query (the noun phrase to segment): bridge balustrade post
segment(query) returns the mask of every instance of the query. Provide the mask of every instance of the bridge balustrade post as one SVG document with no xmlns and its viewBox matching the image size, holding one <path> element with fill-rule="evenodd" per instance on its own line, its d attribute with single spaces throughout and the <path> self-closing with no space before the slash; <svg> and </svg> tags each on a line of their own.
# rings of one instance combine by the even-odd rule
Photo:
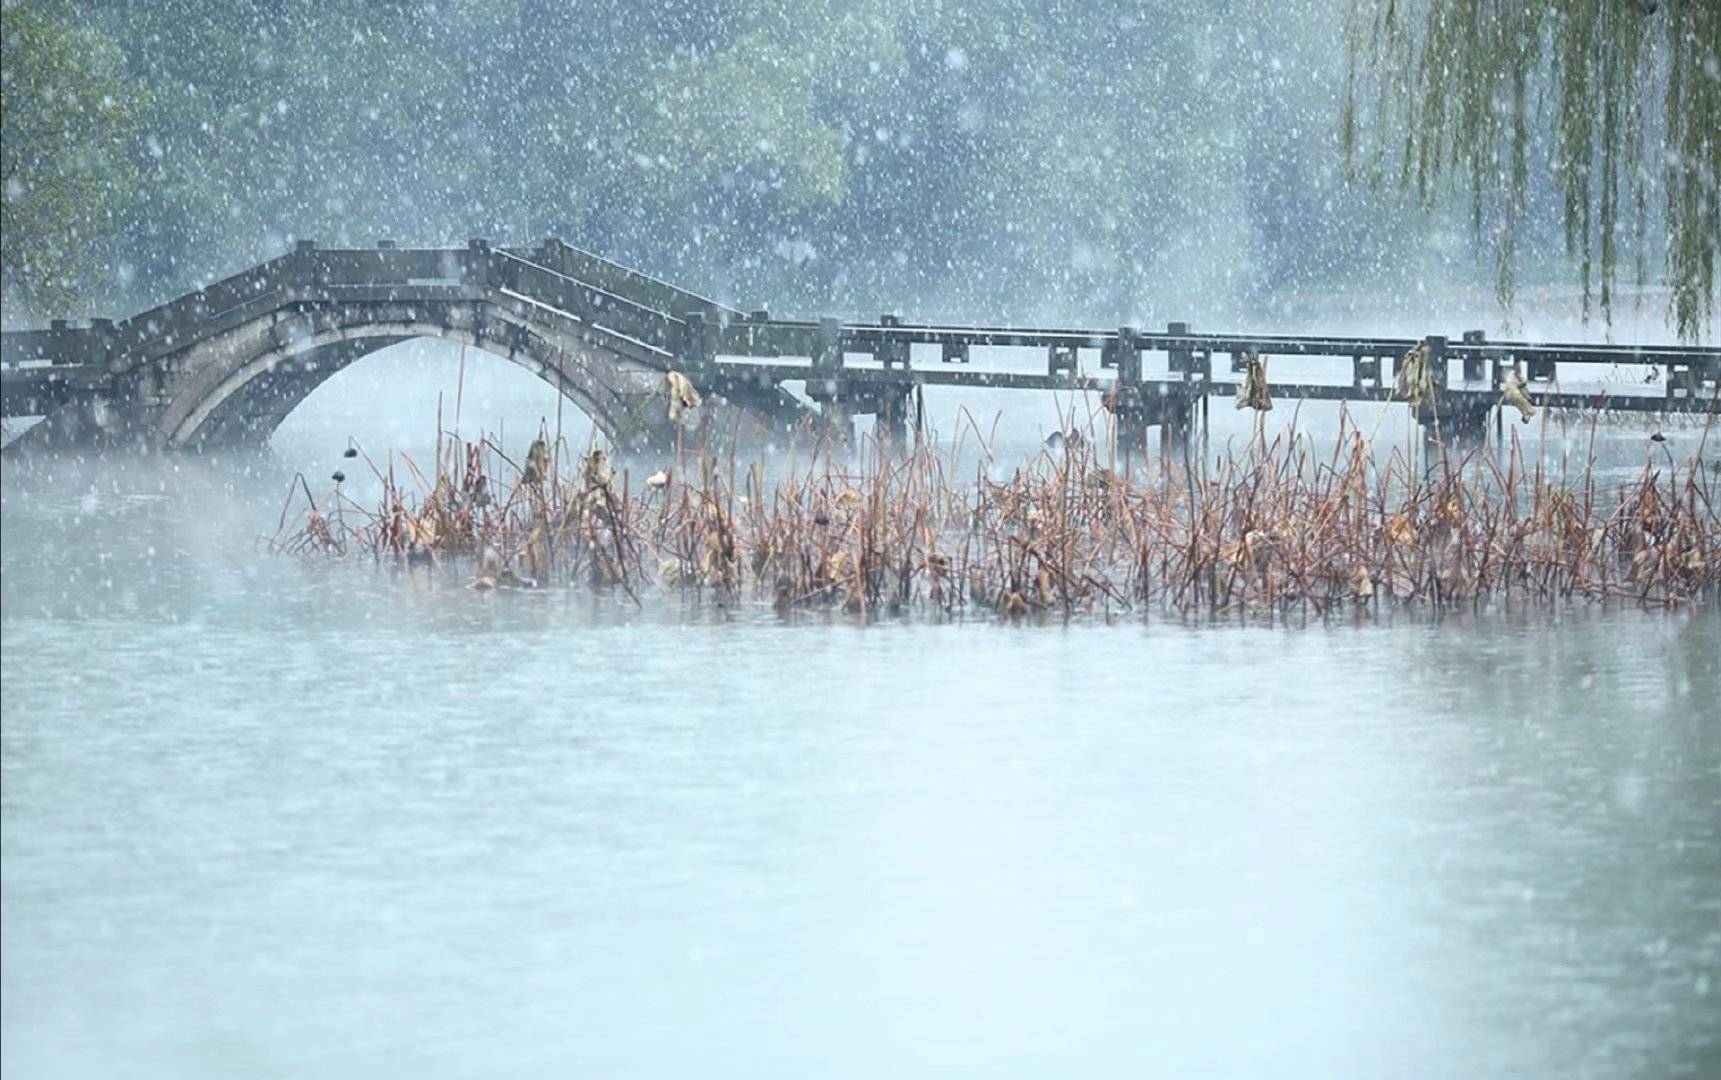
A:
<svg viewBox="0 0 1721 1080">
<path fill-rule="evenodd" d="M 79 362 L 89 365 L 101 365 L 106 363 L 115 339 L 114 322 L 111 318 L 96 318 L 91 320 L 90 332 L 84 336 L 84 349 Z"/>
<path fill-rule="evenodd" d="M 1167 359 L 1168 371 L 1174 376 L 1188 378 L 1193 353 L 1186 346 L 1172 345 L 1167 348 Z M 1184 322 L 1168 322 L 1166 330 L 1167 334 L 1174 337 L 1187 335 L 1189 331 L 1189 324 Z"/>
<path fill-rule="evenodd" d="M 1190 383 L 1198 381 L 1212 382 L 1211 349 L 1199 349 L 1191 345 L 1168 347 L 1168 369 L 1172 374 L 1181 376 L 1183 382 Z M 1186 336 L 1190 333 L 1190 324 L 1182 322 L 1167 323 L 1167 335 Z"/>
<path fill-rule="evenodd" d="M 1076 374 L 1078 365 L 1076 345 L 1057 343 L 1049 346 L 1047 364 L 1048 375 L 1054 377 L 1064 374 L 1072 376 Z"/>
<path fill-rule="evenodd" d="M 1118 370 L 1120 380 L 1124 378 L 1123 368 L 1133 361 L 1135 368 L 1134 379 L 1139 379 L 1139 363 L 1140 349 L 1137 340 L 1137 332 L 1134 327 L 1125 326 L 1118 330 L 1116 337 L 1107 340 L 1102 344 L 1100 363 L 1101 368 Z"/>
<path fill-rule="evenodd" d="M 881 336 L 874 355 L 887 370 L 897 367 L 907 370 L 910 366 L 911 346 L 907 340 L 900 340 L 886 334 Z M 890 328 L 900 326 L 900 318 L 893 314 L 880 315 L 879 323 L 881 328 Z"/>
<path fill-rule="evenodd" d="M 1428 389 L 1414 407 L 1415 418 L 1424 433 L 1426 441 L 1433 441 L 1443 412 L 1445 389 L 1445 361 L 1443 353 L 1444 339 L 1426 335 L 1422 343 L 1424 354 L 1424 371 Z M 1443 346 L 1437 351 L 1437 343 Z"/>
<path fill-rule="evenodd" d="M 1377 389 L 1381 387 L 1381 358 L 1377 355 L 1363 356 L 1359 355 L 1352 358 L 1353 370 L 1353 390 Z"/>
<path fill-rule="evenodd" d="M 1479 349 L 1472 351 L 1466 351 L 1462 358 L 1463 379 L 1467 384 L 1482 381 L 1485 375 L 1486 354 Z M 1486 343 L 1486 336 L 1484 330 L 1468 330 L 1461 335 L 1463 344 L 1471 346 L 1480 346 Z"/>
<path fill-rule="evenodd" d="M 839 321 L 833 318 L 820 318 L 818 326 L 813 361 L 814 369 L 822 375 L 833 379 L 843 366 L 843 351 L 841 337 L 841 327 Z"/>
<path fill-rule="evenodd" d="M 1208 384 L 1212 382 L 1211 352 L 1205 352 L 1198 356 L 1195 348 L 1187 344 L 1171 344 L 1167 350 L 1168 371 L 1175 377 L 1180 376 L 1181 385 L 1169 391 L 1158 404 L 1158 420 L 1160 424 L 1162 457 L 1187 459 L 1195 409 L 1195 397 L 1200 392 L 1193 386 L 1198 379 Z M 1190 323 L 1168 321 L 1166 333 L 1173 337 L 1187 337 L 1190 333 Z"/>
<path fill-rule="evenodd" d="M 717 355 L 720 327 L 702 311 L 685 312 L 680 317 L 684 324 L 683 339 L 678 350 L 678 360 L 684 372 L 704 370 L 714 363 Z"/>
<path fill-rule="evenodd" d="M 1694 366 L 1690 364 L 1671 363 L 1666 366 L 1665 379 L 1665 396 L 1669 401 L 1695 396 L 1700 384 L 1700 379 Z"/>
<path fill-rule="evenodd" d="M 826 429 L 834 436 L 852 442 L 852 418 L 850 414 L 849 388 L 842 377 L 843 347 L 840 322 L 833 318 L 821 318 L 818 323 L 812 357 L 812 371 L 807 384 L 808 396 L 819 402 Z"/>
<path fill-rule="evenodd" d="M 1122 454 L 1126 469 L 1132 460 L 1146 450 L 1148 419 L 1141 395 L 1140 383 L 1142 374 L 1141 349 L 1136 328 L 1131 326 L 1119 327 L 1116 338 L 1102 348 L 1102 367 L 1116 367 L 1117 376 L 1109 401 L 1116 432 L 1118 451 Z"/>
<path fill-rule="evenodd" d="M 493 260 L 490 240 L 483 238 L 469 238 L 467 248 L 461 261 L 461 271 L 462 283 L 467 285 L 488 286 L 492 280 Z"/>
<path fill-rule="evenodd" d="M 1118 329 L 1117 336 L 1111 347 L 1113 351 L 1113 365 L 1118 370 L 1117 378 L 1120 384 L 1132 385 L 1140 382 L 1142 372 L 1141 357 L 1141 349 L 1136 328 L 1132 326 L 1123 326 Z"/>
<path fill-rule="evenodd" d="M 1425 338 L 1424 344 L 1427 350 L 1427 370 L 1430 382 L 1436 394 L 1446 391 L 1449 382 L 1448 373 L 1447 340 L 1444 336 L 1432 335 Z"/>
<path fill-rule="evenodd" d="M 325 284 L 326 275 L 322 261 L 318 256 L 318 242 L 310 239 L 300 239 L 295 242 L 292 261 L 297 267 L 296 281 L 292 283 L 300 286 Z"/>
<path fill-rule="evenodd" d="M 1167 348 L 1168 370 L 1175 376 L 1181 376 L 1181 381 L 1188 383 L 1199 381 L 1212 383 L 1212 368 L 1211 351 L 1187 345 L 1174 345 Z M 1187 336 L 1190 332 L 1190 324 L 1182 322 L 1167 323 L 1167 334 L 1173 336 Z"/>
</svg>

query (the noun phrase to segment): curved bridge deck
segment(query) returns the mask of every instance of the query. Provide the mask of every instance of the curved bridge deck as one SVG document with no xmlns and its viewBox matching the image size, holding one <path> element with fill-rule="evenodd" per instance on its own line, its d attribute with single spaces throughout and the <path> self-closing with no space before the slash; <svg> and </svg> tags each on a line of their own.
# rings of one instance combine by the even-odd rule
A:
<svg viewBox="0 0 1721 1080">
<path fill-rule="evenodd" d="M 476 239 L 460 250 L 322 249 L 307 241 L 282 257 L 120 322 L 103 319 L 0 334 L 0 415 L 48 417 L 62 442 L 102 443 L 124 432 L 167 447 L 265 437 L 310 390 L 360 355 L 411 337 L 446 337 L 492 351 L 528 366 L 587 411 L 611 439 L 642 444 L 664 439 L 662 411 L 650 406 L 669 370 L 683 373 L 719 407 L 736 407 L 770 430 L 808 420 L 848 425 L 856 414 L 873 414 L 887 430 L 901 431 L 911 419 L 910 396 L 918 386 L 957 386 L 1097 393 L 1118 419 L 1120 435 L 1138 443 L 1146 425 L 1186 431 L 1191 407 L 1205 395 L 1232 393 L 1242 378 L 1241 354 L 1272 357 L 1271 392 L 1276 399 L 1394 401 L 1396 368 L 1407 351 L 1424 345 L 1429 361 L 1423 420 L 1472 429 L 1498 406 L 1508 373 L 1518 372 L 1536 405 L 1658 412 L 1714 412 L 1721 373 L 1721 348 L 1488 341 L 1479 332 L 1414 339 L 1195 332 L 1179 323 L 1164 330 L 995 327 L 904 323 L 890 315 L 873 322 L 787 320 L 735 309 L 554 240 L 530 249 L 498 249 Z M 1620 365 L 1638 365 L 1652 380 L 1599 384 Z M 801 384 L 816 414 L 784 384 Z"/>
</svg>

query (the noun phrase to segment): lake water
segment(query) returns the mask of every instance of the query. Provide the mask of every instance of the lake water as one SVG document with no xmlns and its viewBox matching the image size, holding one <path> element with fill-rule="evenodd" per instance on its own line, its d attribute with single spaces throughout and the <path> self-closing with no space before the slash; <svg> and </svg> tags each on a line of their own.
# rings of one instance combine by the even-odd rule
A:
<svg viewBox="0 0 1721 1080">
<path fill-rule="evenodd" d="M 581 592 L 499 596 L 363 566 L 305 565 L 258 551 L 295 468 L 324 472 L 350 417 L 323 426 L 298 416 L 269 456 L 5 467 L 0 723 L 0 1066 L 8 1077 L 735 1076 L 1716 1076 L 1721 1063 L 1721 615 L 1572 609 L 1540 616 L 1261 628 L 1130 618 L 1109 625 L 883 624 L 651 606 L 639 613 Z"/>
</svg>

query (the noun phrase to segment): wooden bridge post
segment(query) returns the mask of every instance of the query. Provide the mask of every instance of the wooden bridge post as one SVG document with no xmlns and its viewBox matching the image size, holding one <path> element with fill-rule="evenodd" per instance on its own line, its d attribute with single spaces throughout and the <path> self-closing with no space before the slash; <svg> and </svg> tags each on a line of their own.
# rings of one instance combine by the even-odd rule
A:
<svg viewBox="0 0 1721 1080">
<path fill-rule="evenodd" d="M 1444 396 L 1444 404 L 1440 406 L 1437 421 L 1422 424 L 1425 446 L 1437 447 L 1446 454 L 1459 454 L 1480 447 L 1486 443 L 1490 417 L 1496 410 L 1490 398 L 1483 395 L 1466 395 L 1453 393 Z"/>
<path fill-rule="evenodd" d="M 1437 394 L 1447 391 L 1449 380 L 1447 349 L 1448 340 L 1445 336 L 1432 335 L 1425 338 L 1425 343 L 1427 350 L 1427 372 L 1433 388 Z"/>
<path fill-rule="evenodd" d="M 1713 398 L 1714 388 L 1721 374 L 1713 365 L 1706 371 L 1699 362 L 1687 361 L 1666 364 L 1664 376 L 1664 397 L 1669 401 Z"/>
<path fill-rule="evenodd" d="M 900 453 L 912 447 L 908 433 L 908 428 L 912 404 L 912 384 L 881 386 L 878 391 L 877 410 L 875 417 L 875 436 L 879 441 L 881 453 Z"/>
<path fill-rule="evenodd" d="M 1418 407 L 1417 418 L 1423 432 L 1425 444 L 1449 454 L 1465 452 L 1486 442 L 1489 416 L 1495 405 L 1493 395 L 1470 393 L 1451 389 L 1449 377 L 1448 339 L 1443 336 L 1428 336 L 1423 340 L 1427 352 L 1428 394 Z M 1466 377 L 1468 381 L 1470 361 L 1465 357 Z"/>
<path fill-rule="evenodd" d="M 821 318 L 818 324 L 814 354 L 812 358 L 814 370 L 822 377 L 832 380 L 837 379 L 843 365 L 843 356 L 840 321 L 833 318 Z"/>
<path fill-rule="evenodd" d="M 1186 345 L 1173 345 L 1168 348 L 1168 368 L 1173 377 L 1166 394 L 1159 404 L 1159 417 L 1161 432 L 1161 455 L 1167 459 L 1188 457 L 1190 435 L 1193 424 L 1196 390 L 1194 383 L 1198 373 L 1211 380 L 1210 357 L 1205 371 L 1198 371 L 1194 349 Z M 1175 337 L 1187 336 L 1190 332 L 1190 325 L 1184 322 L 1168 322 L 1166 334 Z"/>
<path fill-rule="evenodd" d="M 1078 349 L 1074 344 L 1055 343 L 1047 347 L 1047 374 L 1054 378 L 1060 375 L 1076 376 L 1078 370 Z"/>
<path fill-rule="evenodd" d="M 1147 444 L 1147 418 L 1141 395 L 1141 349 L 1136 328 L 1132 326 L 1119 327 L 1116 339 L 1102 351 L 1102 367 L 1115 367 L 1117 371 L 1111 406 L 1117 437 L 1117 447 L 1127 467 L 1134 457 L 1144 452 Z"/>
<path fill-rule="evenodd" d="M 1479 351 L 1467 350 L 1462 357 L 1463 380 L 1467 384 L 1479 382 L 1489 375 L 1486 370 L 1487 356 Z M 1487 341 L 1484 330 L 1471 330 L 1463 332 L 1462 343 L 1468 346 L 1481 346 Z"/>
<path fill-rule="evenodd" d="M 1353 378 L 1352 389 L 1358 391 L 1383 388 L 1381 356 L 1377 355 L 1364 355 L 1360 353 L 1352 357 Z"/>
<path fill-rule="evenodd" d="M 813 374 L 808 383 L 808 395 L 820 404 L 824 427 L 828 435 L 850 444 L 853 440 L 853 418 L 849 400 L 850 388 L 842 376 L 843 354 L 840 322 L 833 318 L 821 318 L 818 325 L 812 359 Z"/>
<path fill-rule="evenodd" d="M 874 355 L 886 370 L 898 367 L 907 370 L 911 365 L 911 346 L 908 340 L 881 335 Z M 879 323 L 882 329 L 900 326 L 900 318 L 893 314 L 880 315 Z"/>
<path fill-rule="evenodd" d="M 1487 381 L 1491 399 L 1504 388 L 1504 374 L 1501 364 L 1503 358 L 1498 349 L 1484 349 L 1487 340 L 1485 331 L 1478 329 L 1464 332 L 1462 340 L 1465 345 L 1475 347 L 1465 353 L 1462 359 L 1464 381 L 1467 389 L 1471 389 L 1475 383 Z M 1496 443 L 1504 439 L 1504 409 L 1496 408 L 1481 410 L 1480 424 L 1486 430 L 1488 413 L 1492 411 Z M 1473 402 L 1469 411 L 1476 412 Z"/>
<path fill-rule="evenodd" d="M 1414 407 L 1415 419 L 1427 437 L 1432 441 L 1450 403 L 1447 399 L 1446 378 L 1447 361 L 1445 355 L 1446 338 L 1439 336 L 1426 336 L 1421 345 L 1424 355 L 1424 390 Z"/>
<path fill-rule="evenodd" d="M 1168 459 L 1188 459 L 1195 409 L 1193 396 L 1187 391 L 1180 392 L 1174 391 L 1164 397 L 1161 408 L 1161 455 Z"/>
<path fill-rule="evenodd" d="M 1431 448 L 1439 443 L 1444 435 L 1441 423 L 1447 410 L 1446 391 L 1446 379 L 1445 338 L 1440 336 L 1426 336 L 1423 340 L 1425 389 L 1415 407 L 1415 418 L 1423 435 L 1425 444 Z"/>
<path fill-rule="evenodd" d="M 882 453 L 904 453 L 913 447 L 908 435 L 908 424 L 912 408 L 913 384 L 882 386 L 875 416 L 875 433 Z M 899 368 L 905 371 L 911 367 L 912 347 L 908 340 L 882 335 L 875 355 L 886 371 Z M 902 320 L 895 314 L 880 315 L 880 327 L 899 327 Z"/>
</svg>

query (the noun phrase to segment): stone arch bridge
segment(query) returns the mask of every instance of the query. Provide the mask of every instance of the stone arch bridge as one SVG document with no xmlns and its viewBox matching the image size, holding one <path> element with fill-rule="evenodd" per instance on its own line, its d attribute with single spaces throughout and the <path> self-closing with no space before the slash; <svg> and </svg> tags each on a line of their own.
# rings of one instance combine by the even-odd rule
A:
<svg viewBox="0 0 1721 1080">
<path fill-rule="evenodd" d="M 1488 341 L 1480 332 L 1413 339 L 1196 333 L 1176 322 L 1163 332 L 908 324 L 888 314 L 873 324 L 773 319 L 767 311 L 742 312 L 552 239 L 531 249 L 501 249 L 476 239 L 460 250 L 403 250 L 386 241 L 369 250 L 325 250 L 306 240 L 286 255 L 121 322 L 103 319 L 0 334 L 0 415 L 45 417 L 16 442 L 28 446 L 180 448 L 261 441 L 324 380 L 365 354 L 411 338 L 442 338 L 500 355 L 533 371 L 582 409 L 619 449 L 673 446 L 665 373 L 679 370 L 706 396 L 694 419 L 720 438 L 778 439 L 798 426 L 851 431 L 855 415 L 874 415 L 883 434 L 900 437 L 918 416 L 915 394 L 924 385 L 995 387 L 1093 393 L 1115 419 L 1120 446 L 1143 446 L 1149 426 L 1159 426 L 1165 447 L 1181 445 L 1209 395 L 1229 394 L 1246 375 L 1248 356 L 1300 357 L 1298 382 L 1272 378 L 1273 397 L 1387 401 L 1397 396 L 1392 369 L 1410 349 L 1423 346 L 1428 380 L 1417 406 L 1419 418 L 1450 433 L 1479 432 L 1498 411 L 1508 372 L 1526 381 L 1531 399 L 1543 405 L 1689 413 L 1715 411 L 1721 349 L 1704 346 L 1583 345 Z M 1623 363 L 1651 371 L 1650 382 L 1587 387 L 1583 381 Z M 1214 355 L 1228 362 L 1216 376 Z"/>
<path fill-rule="evenodd" d="M 105 320 L 4 334 L 4 414 L 45 416 L 20 442 L 64 446 L 119 445 L 176 448 L 261 441 L 320 384 L 358 358 L 406 339 L 441 338 L 493 353 L 530 369 L 589 415 L 604 434 L 625 447 L 672 440 L 662 382 L 699 334 L 741 313 L 555 241 L 528 251 L 505 251 L 475 240 L 462 250 L 401 250 L 386 242 L 372 250 L 320 250 L 314 243 L 120 323 Z M 719 395 L 705 411 L 754 426 L 793 425 L 808 412 L 794 397 L 774 385 L 730 388 L 732 396 Z"/>
</svg>

